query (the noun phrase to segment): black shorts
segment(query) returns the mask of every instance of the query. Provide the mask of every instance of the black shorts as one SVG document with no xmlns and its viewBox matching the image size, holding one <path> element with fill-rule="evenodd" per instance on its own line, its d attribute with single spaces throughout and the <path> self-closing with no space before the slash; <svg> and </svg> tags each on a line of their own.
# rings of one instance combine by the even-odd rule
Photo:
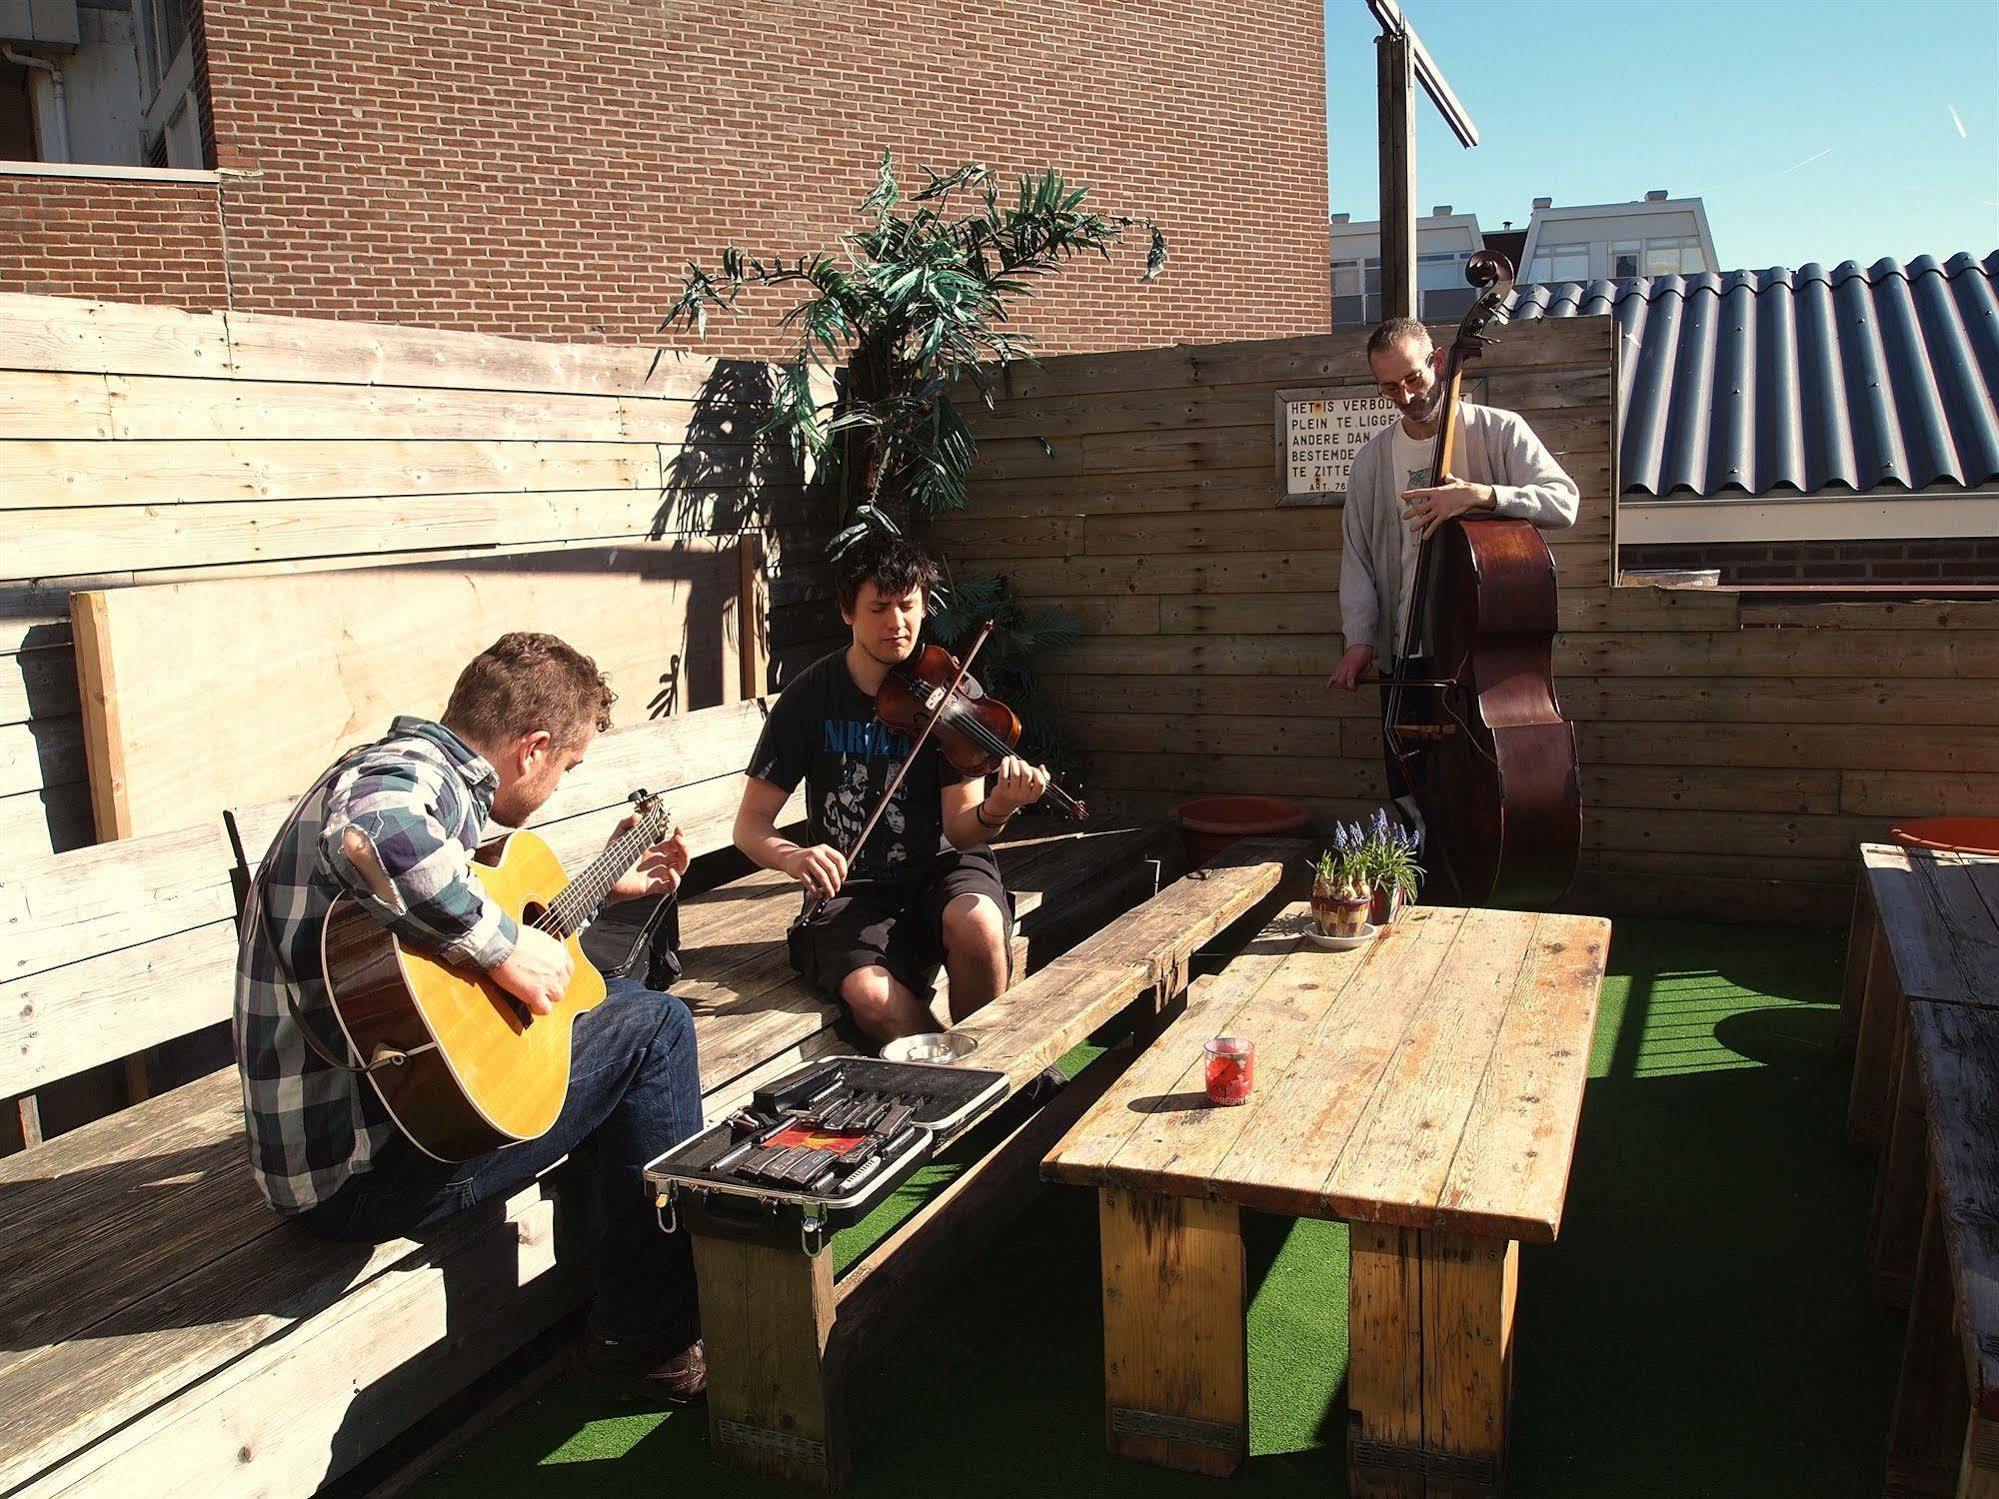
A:
<svg viewBox="0 0 1999 1499">
<path fill-rule="evenodd" d="M 1009 935 L 1013 927 L 1013 906 L 989 847 L 942 852 L 914 877 L 889 881 L 853 881 L 825 907 L 810 926 L 793 929 L 790 954 L 793 969 L 824 994 L 837 998 L 844 979 L 855 970 L 879 965 L 926 1003 L 934 994 L 936 974 L 944 958 L 941 923 L 946 906 L 965 894 L 985 894 L 999 906 Z"/>
</svg>

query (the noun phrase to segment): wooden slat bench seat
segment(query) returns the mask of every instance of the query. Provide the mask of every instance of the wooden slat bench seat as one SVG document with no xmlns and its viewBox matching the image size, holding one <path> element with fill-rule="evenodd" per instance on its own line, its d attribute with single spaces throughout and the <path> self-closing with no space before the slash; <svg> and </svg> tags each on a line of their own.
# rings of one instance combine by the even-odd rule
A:
<svg viewBox="0 0 1999 1499">
<path fill-rule="evenodd" d="M 1893 1306 L 1909 1305 L 1929 1180 L 1922 1090 L 1916 1083 L 1916 1062 L 1908 1024 L 1911 1004 L 1920 1001 L 1999 1012 L 1999 858 L 1886 844 L 1864 844 L 1850 941 L 1844 1021 L 1854 1041 L 1848 1124 L 1850 1140 L 1878 1151 L 1879 1167 L 1866 1240 L 1877 1295 Z"/>
<path fill-rule="evenodd" d="M 1887 1494 L 1955 1495 L 1962 1499 L 1999 1499 L 1999 1011 L 1916 999 L 1908 1004 L 1909 1049 L 1927 1120 L 1927 1184 L 1909 1305 L 1910 1318 L 1888 1441 Z"/>
<path fill-rule="evenodd" d="M 1511 1372 L 1519 1241 L 1552 1242 L 1559 1231 L 1610 930 L 1601 918 L 1442 908 L 1418 909 L 1356 951 L 1323 951 L 1307 941 L 1305 907 L 1292 905 L 1196 992 L 1186 1011 L 1046 1158 L 1050 1179 L 1099 1190 L 1104 1288 L 1107 1441 L 1113 1452 L 1166 1466 L 1227 1475 L 1244 1463 L 1249 1435 L 1242 1210 L 1348 1221 L 1351 1231 L 1348 1487 L 1351 1494 L 1416 1499 L 1497 1494 L 1503 1480 Z M 1253 1093 L 1244 1107 L 1207 1107 L 1203 1044 L 1219 1034 L 1255 1042 Z"/>
<path fill-rule="evenodd" d="M 0 1399 L 10 1415 L 0 1446 L 0 1496 L 170 1491 L 204 1495 L 307 1493 L 338 1475 L 535 1334 L 570 1314 L 587 1294 L 587 1256 L 562 1256 L 566 1165 L 507 1203 L 490 1205 L 417 1240 L 372 1247 L 328 1244 L 269 1213 L 249 1176 L 235 1072 L 222 1070 L 0 1162 Z M 16 1092 L 226 1019 L 232 1002 L 235 884 L 261 856 L 286 806 L 233 810 L 222 825 L 128 840 L 46 860 L 1 881 L 0 1092 Z M 782 933 L 798 903 L 795 886 L 760 871 L 683 901 L 684 991 L 695 1013 L 705 1101 L 712 1117 L 797 1060 L 851 1047 L 831 1008 L 805 992 L 783 963 Z M 602 844 L 631 786 L 665 787 L 698 855 L 724 850 L 763 705 L 750 701 L 605 735 L 536 823 L 571 866 Z M 1031 972 L 1113 914 L 1150 896 L 1171 849 L 1162 825 L 1107 817 L 1078 830 L 1035 819 L 998 853 L 1022 909 L 1017 950 Z"/>
<path fill-rule="evenodd" d="M 1122 1071 L 1134 1052 L 1127 1044 L 1104 1053 L 1043 1108 L 1009 1113 L 1009 1131 L 917 1219 L 883 1242 L 835 1284 L 831 1252 L 807 1253 L 791 1235 L 767 1241 L 695 1231 L 694 1246 L 709 1367 L 709 1429 L 712 1455 L 735 1466 L 827 1490 L 839 1488 L 850 1471 L 845 1416 L 847 1383 L 932 1288 L 1035 1191 L 1041 1156 Z M 1020 1093 L 1047 1067 L 1100 1027 L 1134 1010 L 1141 1040 L 1184 993 L 1194 952 L 1278 887 L 1286 864 L 1297 864 L 1303 844 L 1261 839 L 1239 844 L 1202 869 L 1182 878 L 1046 965 L 958 1027 L 978 1042 L 970 1064 L 1005 1072 L 1018 1105 L 1034 1102 Z"/>
</svg>

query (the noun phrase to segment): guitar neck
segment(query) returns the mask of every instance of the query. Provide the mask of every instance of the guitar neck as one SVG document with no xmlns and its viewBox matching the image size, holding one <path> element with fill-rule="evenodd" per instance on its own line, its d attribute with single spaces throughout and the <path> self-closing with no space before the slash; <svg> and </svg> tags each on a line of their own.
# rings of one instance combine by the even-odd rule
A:
<svg viewBox="0 0 1999 1499">
<path fill-rule="evenodd" d="M 581 929 L 616 882 L 632 867 L 646 847 L 660 835 L 642 823 L 620 835 L 549 903 L 546 914 L 538 924 L 555 936 L 566 939 Z"/>
</svg>

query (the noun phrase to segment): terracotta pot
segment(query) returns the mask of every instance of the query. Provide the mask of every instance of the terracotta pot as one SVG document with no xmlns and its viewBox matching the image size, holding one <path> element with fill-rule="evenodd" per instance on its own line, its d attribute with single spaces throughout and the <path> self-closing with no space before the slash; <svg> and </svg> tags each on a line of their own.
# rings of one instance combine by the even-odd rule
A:
<svg viewBox="0 0 1999 1499">
<path fill-rule="evenodd" d="M 1293 834 L 1304 829 L 1309 818 L 1305 807 L 1294 802 L 1273 797 L 1228 795 L 1200 798 L 1177 805 L 1173 811 L 1181 826 L 1190 865 L 1198 867 L 1242 837 Z"/>
<path fill-rule="evenodd" d="M 1314 892 L 1310 900 L 1312 918 L 1322 933 L 1329 936 L 1357 936 L 1368 923 L 1371 904 L 1371 896 L 1347 897 Z"/>
<path fill-rule="evenodd" d="M 1406 903 L 1400 886 L 1389 885 L 1376 888 L 1372 897 L 1368 919 L 1379 928 L 1393 923 Z"/>
</svg>

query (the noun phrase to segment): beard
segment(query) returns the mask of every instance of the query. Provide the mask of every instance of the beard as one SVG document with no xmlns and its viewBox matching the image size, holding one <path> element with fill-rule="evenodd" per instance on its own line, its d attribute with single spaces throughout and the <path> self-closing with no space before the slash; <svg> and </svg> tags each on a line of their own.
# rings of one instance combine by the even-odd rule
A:
<svg viewBox="0 0 1999 1499">
<path fill-rule="evenodd" d="M 1438 414 L 1444 394 L 1443 381 L 1437 380 L 1425 394 L 1406 408 L 1406 415 L 1420 423 L 1425 423 L 1431 420 Z"/>
</svg>

